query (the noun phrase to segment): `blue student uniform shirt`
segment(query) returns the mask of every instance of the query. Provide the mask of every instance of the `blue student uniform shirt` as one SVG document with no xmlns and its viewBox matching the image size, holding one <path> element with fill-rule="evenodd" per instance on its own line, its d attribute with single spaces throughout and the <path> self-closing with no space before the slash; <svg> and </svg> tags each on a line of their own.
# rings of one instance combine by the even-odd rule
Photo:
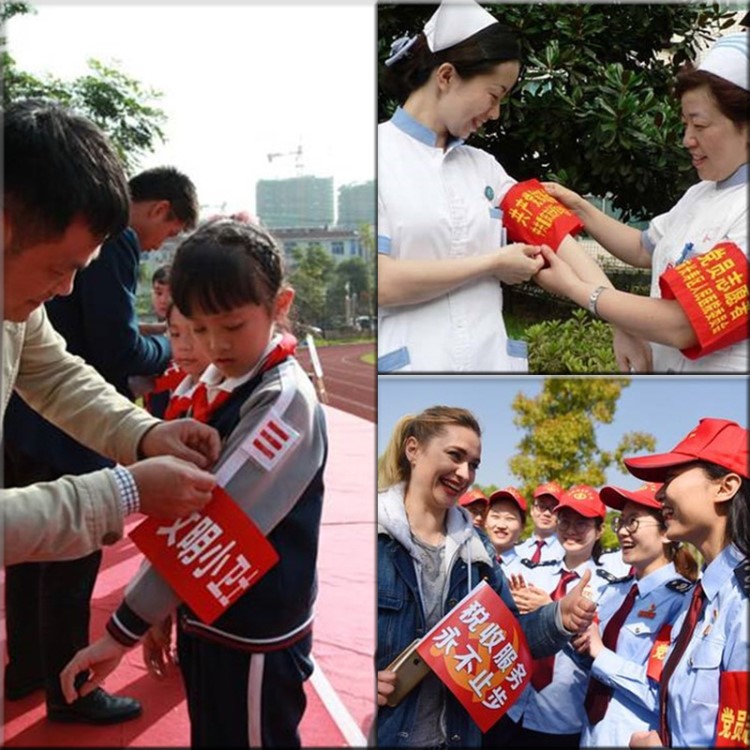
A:
<svg viewBox="0 0 750 750">
<path fill-rule="evenodd" d="M 554 534 L 545 539 L 544 544 L 541 548 L 541 562 L 545 562 L 551 560 L 561 560 L 566 552 L 556 535 Z M 520 543 L 516 546 L 516 550 L 521 559 L 531 559 L 537 548 L 536 542 L 537 538 L 533 533 L 528 539 Z"/>
<path fill-rule="evenodd" d="M 706 597 L 703 611 L 688 645 L 669 682 L 668 701 L 668 719 L 673 747 L 716 747 L 716 728 L 719 703 L 719 675 L 725 671 L 748 671 L 748 629 L 749 623 L 747 595 L 742 588 L 734 569 L 747 559 L 736 546 L 730 544 L 703 571 L 701 581 Z M 682 626 L 688 602 L 673 626 L 672 633 L 673 644 Z"/>
<path fill-rule="evenodd" d="M 633 732 L 658 728 L 658 684 L 646 676 L 648 660 L 655 640 L 662 627 L 672 623 L 689 600 L 693 585 L 677 573 L 673 564 L 669 563 L 638 580 L 634 577 L 613 582 L 606 586 L 598 603 L 599 627 L 602 634 L 611 618 L 619 609 L 623 601 L 634 584 L 638 585 L 638 594 L 618 636 L 616 651 L 604 647 L 593 661 L 591 675 L 614 690 L 603 719 L 592 727 L 585 717 L 580 747 L 627 747 Z"/>
<path fill-rule="evenodd" d="M 551 734 L 574 734 L 580 732 L 583 725 L 585 714 L 583 703 L 588 682 L 588 671 L 580 665 L 580 658 L 568 643 L 555 655 L 552 682 L 539 692 L 529 683 L 520 701 L 509 710 L 508 715 L 513 721 L 521 722 L 524 728 Z M 525 567 L 522 571 L 526 580 L 551 594 L 557 586 L 563 572 L 569 570 L 561 563 L 554 565 L 539 565 L 535 567 Z M 590 569 L 592 574 L 587 595 L 592 601 L 597 602 L 608 581 L 597 574 L 599 568 L 592 558 L 574 569 L 579 576 L 568 584 L 567 593 L 578 584 L 586 569 Z"/>
</svg>

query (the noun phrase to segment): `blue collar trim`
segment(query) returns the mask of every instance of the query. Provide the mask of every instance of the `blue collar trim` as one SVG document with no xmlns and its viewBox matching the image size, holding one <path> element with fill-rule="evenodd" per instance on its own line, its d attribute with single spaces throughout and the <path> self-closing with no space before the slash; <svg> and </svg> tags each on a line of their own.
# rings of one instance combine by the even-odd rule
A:
<svg viewBox="0 0 750 750">
<path fill-rule="evenodd" d="M 749 170 L 749 166 L 747 162 L 738 167 L 734 173 L 722 181 L 717 181 L 716 185 L 717 189 L 725 189 L 738 186 L 748 182 Z"/>
<path fill-rule="evenodd" d="M 401 107 L 398 107 L 391 118 L 391 122 L 405 133 L 422 143 L 433 148 L 437 147 L 437 134 L 432 130 L 415 119 Z M 451 137 L 448 142 L 448 147 L 445 152 L 457 146 L 463 144 L 463 140 Z"/>
</svg>

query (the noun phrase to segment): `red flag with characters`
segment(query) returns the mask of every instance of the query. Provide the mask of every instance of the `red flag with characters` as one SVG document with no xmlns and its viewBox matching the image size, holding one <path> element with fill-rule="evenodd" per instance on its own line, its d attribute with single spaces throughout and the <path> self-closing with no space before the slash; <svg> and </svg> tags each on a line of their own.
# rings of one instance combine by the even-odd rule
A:
<svg viewBox="0 0 750 750">
<path fill-rule="evenodd" d="M 538 180 L 532 179 L 514 185 L 506 194 L 500 205 L 503 212 L 503 223 L 507 231 L 510 242 L 521 242 L 532 245 L 548 244 L 555 252 L 567 234 L 576 235 L 584 226 L 578 217 L 555 198 L 549 194 Z"/>
<path fill-rule="evenodd" d="M 728 241 L 718 244 L 706 253 L 667 269 L 658 279 L 662 298 L 676 300 L 684 311 L 699 342 L 694 346 L 681 351 L 688 359 L 696 359 L 742 341 L 748 337 L 748 259 L 736 244 Z"/>
<path fill-rule="evenodd" d="M 532 660 L 529 648 L 519 623 L 497 593 L 483 581 L 426 634 L 417 649 L 418 653 L 466 709 L 480 729 L 485 732 L 499 720 L 516 701 L 523 691 L 530 678 Z"/>
<path fill-rule="evenodd" d="M 278 554 L 259 529 L 222 488 L 215 487 L 212 499 L 203 510 L 172 522 L 148 517 L 129 534 L 133 541 L 180 597 L 206 624 L 210 624 L 228 608 L 278 562 Z"/>
</svg>

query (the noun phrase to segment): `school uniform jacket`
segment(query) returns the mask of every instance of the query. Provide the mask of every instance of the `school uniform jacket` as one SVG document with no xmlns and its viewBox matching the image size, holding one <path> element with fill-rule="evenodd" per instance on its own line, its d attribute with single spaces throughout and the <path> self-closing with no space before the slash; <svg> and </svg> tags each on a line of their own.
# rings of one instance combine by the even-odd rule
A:
<svg viewBox="0 0 750 750">
<path fill-rule="evenodd" d="M 257 376 L 253 373 L 208 420 L 224 438 L 221 456 L 212 470 L 233 500 L 244 510 L 277 551 L 280 561 L 211 625 L 204 624 L 186 607 L 181 607 L 180 618 L 185 630 L 232 647 L 250 651 L 278 650 L 292 644 L 310 632 L 317 589 L 316 564 L 320 520 L 323 497 L 323 474 L 327 451 L 327 440 L 324 414 L 308 377 L 295 359 L 290 357 Z M 181 602 L 175 592 L 148 562 L 144 561 L 137 575 L 127 588 L 124 600 L 107 625 L 109 632 L 122 643 L 133 646 L 152 624 L 159 622 Z M 266 426 L 271 418 L 291 436 L 288 446 L 277 461 L 264 465 L 254 458 L 236 452 L 241 444 L 251 444 L 253 436 Z"/>
<path fill-rule="evenodd" d="M 44 308 L 40 307 L 23 323 L 4 321 L 2 354 L 3 370 L 0 388 L 3 418 L 13 387 L 33 409 L 44 414 L 48 420 L 83 443 L 123 464 L 129 464 L 137 460 L 137 447 L 145 432 L 159 421 L 120 395 L 81 359 L 68 353 L 63 338 L 51 327 Z M 69 476 L 52 483 L 42 483 L 23 488 L 2 490 L 2 519 L 4 526 L 4 562 L 8 564 L 81 557 L 122 538 L 123 520 L 118 491 L 111 470 L 101 470 L 81 476 Z"/>
</svg>

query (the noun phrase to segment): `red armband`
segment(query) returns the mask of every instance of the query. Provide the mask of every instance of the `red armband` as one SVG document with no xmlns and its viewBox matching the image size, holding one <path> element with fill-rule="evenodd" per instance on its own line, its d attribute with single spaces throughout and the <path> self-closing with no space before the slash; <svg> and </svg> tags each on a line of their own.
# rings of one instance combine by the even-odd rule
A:
<svg viewBox="0 0 750 750">
<path fill-rule="evenodd" d="M 669 649 L 671 633 L 671 625 L 667 624 L 662 626 L 658 633 L 649 655 L 647 667 L 647 676 L 658 683 L 660 680 L 664 665 L 665 659 Z"/>
<path fill-rule="evenodd" d="M 546 244 L 556 251 L 567 234 L 575 235 L 583 228 L 583 224 L 577 216 L 556 199 L 547 193 L 539 181 L 534 178 L 515 185 L 507 192 L 500 205 L 503 212 L 503 223 L 507 231 L 509 240 L 534 245 Z"/>
<path fill-rule="evenodd" d="M 742 341 L 748 337 L 748 259 L 736 244 L 727 241 L 719 244 L 703 255 L 692 258 L 674 267 L 669 268 L 658 278 L 662 298 L 676 300 L 684 311 L 698 339 L 698 344 L 681 351 L 688 359 L 696 359 Z"/>
<path fill-rule="evenodd" d="M 719 707 L 717 715 L 715 747 L 748 747 L 748 672 L 722 672 L 720 676 L 719 691 Z"/>
</svg>

